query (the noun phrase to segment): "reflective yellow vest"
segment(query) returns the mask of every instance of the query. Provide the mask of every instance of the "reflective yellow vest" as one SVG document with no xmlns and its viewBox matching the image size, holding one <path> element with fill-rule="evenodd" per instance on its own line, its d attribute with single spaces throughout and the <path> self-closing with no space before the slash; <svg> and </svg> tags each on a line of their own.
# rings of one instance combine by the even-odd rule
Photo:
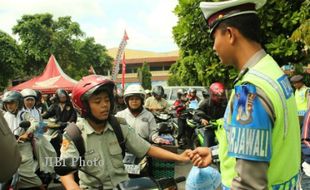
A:
<svg viewBox="0 0 310 190">
<path fill-rule="evenodd" d="M 297 106 L 298 116 L 304 116 L 307 110 L 307 93 L 309 89 L 305 85 L 300 88 L 301 89 L 296 89 L 295 93 L 295 97 Z"/>
<path fill-rule="evenodd" d="M 299 172 L 301 155 L 300 132 L 299 124 L 297 114 L 297 109 L 295 100 L 291 86 L 287 78 L 270 55 L 266 55 L 244 75 L 237 85 L 245 83 L 250 83 L 263 90 L 266 95 L 272 103 L 274 110 L 275 118 L 274 126 L 272 127 L 271 146 L 271 157 L 267 177 L 268 175 L 268 185 L 269 189 L 290 189 L 296 186 Z M 219 157 L 221 164 L 222 183 L 229 189 L 233 179 L 236 175 L 235 169 L 236 159 L 228 156 L 228 145 L 229 131 L 227 130 L 232 114 L 231 106 L 233 102 L 235 94 L 233 91 L 226 110 L 224 121 L 224 128 L 220 128 L 216 133 L 220 144 L 219 153 Z"/>
</svg>

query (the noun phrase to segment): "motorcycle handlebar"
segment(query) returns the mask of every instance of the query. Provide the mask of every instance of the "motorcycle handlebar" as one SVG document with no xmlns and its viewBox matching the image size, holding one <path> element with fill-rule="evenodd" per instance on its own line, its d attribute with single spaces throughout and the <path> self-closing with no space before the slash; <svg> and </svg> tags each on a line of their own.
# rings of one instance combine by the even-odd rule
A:
<svg viewBox="0 0 310 190">
<path fill-rule="evenodd" d="M 174 178 L 162 178 L 157 180 L 158 183 L 162 189 L 164 189 L 172 187 L 176 187 L 178 185 L 176 184 L 184 181 L 187 179 L 183 176 L 180 177 Z"/>
<path fill-rule="evenodd" d="M 180 183 L 186 180 L 187 179 L 183 176 L 182 176 L 175 178 L 175 182 L 178 183 Z"/>
</svg>

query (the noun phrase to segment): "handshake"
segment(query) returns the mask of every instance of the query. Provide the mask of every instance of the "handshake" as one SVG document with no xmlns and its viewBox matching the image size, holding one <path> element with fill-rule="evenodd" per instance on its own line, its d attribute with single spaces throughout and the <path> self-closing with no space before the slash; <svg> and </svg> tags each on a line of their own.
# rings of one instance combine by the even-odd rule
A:
<svg viewBox="0 0 310 190">
<path fill-rule="evenodd" d="M 194 150 L 189 152 L 188 155 L 190 159 L 194 166 L 201 168 L 209 166 L 212 162 L 212 156 L 211 149 L 207 147 L 199 147 Z"/>
<path fill-rule="evenodd" d="M 184 152 L 180 155 L 187 158 L 186 159 L 191 161 L 193 165 L 199 167 L 199 168 L 203 168 L 209 166 L 212 162 L 212 156 L 211 149 L 207 147 L 199 147 L 193 150 L 186 149 Z"/>
</svg>

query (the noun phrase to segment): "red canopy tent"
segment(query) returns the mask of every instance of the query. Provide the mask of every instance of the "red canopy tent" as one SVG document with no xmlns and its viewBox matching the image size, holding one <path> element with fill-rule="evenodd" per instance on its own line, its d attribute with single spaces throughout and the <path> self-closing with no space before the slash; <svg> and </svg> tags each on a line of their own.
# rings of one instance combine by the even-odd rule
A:
<svg viewBox="0 0 310 190">
<path fill-rule="evenodd" d="M 43 93 L 50 94 L 50 93 L 54 93 L 57 89 L 61 88 L 70 92 L 73 88 L 77 81 L 76 81 L 65 74 L 57 62 L 57 61 L 54 56 L 55 55 L 51 55 L 47 64 L 42 74 L 30 80 L 12 87 L 10 90 L 15 90 L 20 91 L 26 88 L 30 88 L 35 90 L 39 90 Z"/>
</svg>

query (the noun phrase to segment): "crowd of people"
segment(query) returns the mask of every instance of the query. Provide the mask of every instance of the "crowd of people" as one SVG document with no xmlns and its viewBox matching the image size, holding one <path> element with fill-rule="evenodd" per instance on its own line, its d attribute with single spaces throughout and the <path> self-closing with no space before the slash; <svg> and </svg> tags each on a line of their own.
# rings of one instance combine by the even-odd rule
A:
<svg viewBox="0 0 310 190">
<path fill-rule="evenodd" d="M 183 115 L 184 111 L 190 108 L 195 108 L 194 121 L 206 126 L 214 119 L 223 118 L 223 126 L 219 126 L 213 137 L 219 141 L 219 157 L 221 164 L 221 181 L 223 189 L 297 189 L 301 186 L 303 190 L 310 189 L 310 95 L 309 88 L 304 84 L 302 75 L 296 75 L 290 78 L 285 75 L 274 59 L 262 48 L 260 36 L 260 25 L 256 10 L 265 5 L 265 0 L 250 1 L 232 0 L 223 2 L 202 2 L 200 6 L 209 27 L 211 36 L 214 40 L 213 48 L 223 64 L 234 66 L 240 72 L 235 82 L 229 98 L 223 83 L 215 82 L 202 93 L 204 99 L 200 100 L 195 89 L 178 90 L 177 97 L 173 105 L 169 105 L 164 96 L 163 86 L 156 86 L 151 90 L 145 90 L 139 85 L 129 85 L 124 92 L 117 89 L 113 81 L 100 75 L 84 76 L 73 89 L 71 94 L 59 88 L 51 98 L 33 89 L 24 89 L 20 92 L 14 91 L 6 91 L 2 98 L 2 110 L 0 114 L 1 133 L 0 144 L 2 155 L 0 159 L 0 183 L 11 181 L 12 177 L 18 176 L 18 189 L 45 189 L 52 179 L 58 180 L 53 165 L 46 164 L 46 158 L 59 157 L 63 160 L 70 159 L 85 161 L 84 170 L 99 178 L 105 189 L 112 189 L 121 182 L 129 179 L 123 163 L 123 148 L 139 157 L 148 156 L 165 160 L 184 162 L 191 162 L 199 168 L 209 167 L 212 162 L 212 151 L 208 146 L 191 149 L 189 137 L 193 131 L 187 127 L 186 120 Z M 177 144 L 186 150 L 179 154 L 168 151 L 152 144 L 167 144 L 172 143 L 159 135 L 154 113 L 168 113 L 173 111 L 178 119 L 178 127 Z M 72 172 L 60 176 L 60 180 L 66 189 L 90 189 L 98 185 L 96 179 L 80 171 L 78 173 L 79 183 Z M 73 125 L 78 131 L 74 137 L 70 132 Z M 55 127 L 50 127 L 46 120 L 52 119 Z"/>
</svg>

